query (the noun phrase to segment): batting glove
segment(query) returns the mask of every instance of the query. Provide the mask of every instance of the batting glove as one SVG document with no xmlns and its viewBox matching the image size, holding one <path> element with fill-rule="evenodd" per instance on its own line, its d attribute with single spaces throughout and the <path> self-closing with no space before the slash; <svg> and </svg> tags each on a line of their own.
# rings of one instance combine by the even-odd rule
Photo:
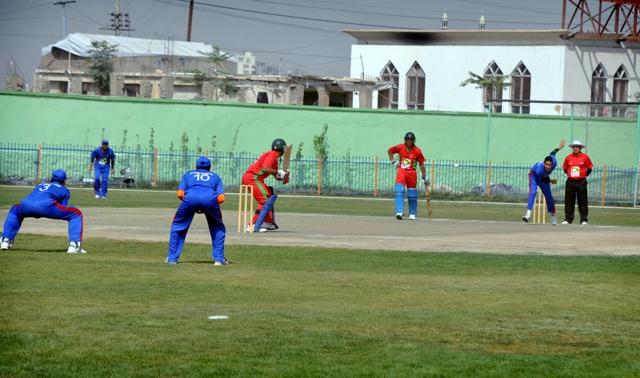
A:
<svg viewBox="0 0 640 378">
<path fill-rule="evenodd" d="M 398 168 L 399 166 L 399 162 L 396 160 L 392 160 L 391 163 L 392 164 L 394 168 Z"/>
<path fill-rule="evenodd" d="M 422 180 L 425 185 L 429 186 L 430 184 L 430 179 L 426 177 L 422 177 Z"/>
</svg>

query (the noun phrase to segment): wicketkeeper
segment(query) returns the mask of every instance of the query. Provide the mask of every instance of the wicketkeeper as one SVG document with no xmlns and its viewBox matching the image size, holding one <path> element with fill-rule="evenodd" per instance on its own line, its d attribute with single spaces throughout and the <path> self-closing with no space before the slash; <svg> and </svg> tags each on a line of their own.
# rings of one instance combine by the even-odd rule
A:
<svg viewBox="0 0 640 378">
<path fill-rule="evenodd" d="M 418 204 L 418 191 L 416 187 L 417 183 L 416 163 L 419 165 L 422 176 L 422 181 L 426 186 L 430 185 L 430 181 L 426 176 L 425 159 L 421 150 L 415 144 L 416 135 L 412 132 L 406 132 L 404 139 L 404 144 L 399 144 L 388 149 L 389 160 L 397 170 L 396 176 L 395 193 L 395 215 L 398 220 L 403 220 L 405 187 L 406 187 L 409 211 L 409 219 L 412 220 L 416 219 Z M 399 160 L 394 159 L 396 154 L 399 156 Z"/>
<path fill-rule="evenodd" d="M 288 173 L 278 168 L 278 158 L 283 155 L 287 147 L 286 143 L 283 139 L 279 138 L 272 142 L 271 150 L 263 154 L 253 163 L 249 167 L 242 177 L 242 185 L 251 185 L 253 188 L 253 196 L 258 204 L 253 219 L 252 224 L 256 225 L 255 231 L 260 232 L 270 231 L 279 229 L 274 220 L 274 216 L 273 207 L 277 198 L 274 193 L 273 188 L 266 185 L 265 179 L 271 175 L 277 180 L 281 180 L 285 179 Z M 258 221 L 263 211 L 262 217 L 263 221 L 261 228 Z"/>
<path fill-rule="evenodd" d="M 212 242 L 212 258 L 215 265 L 227 265 L 228 261 L 224 254 L 224 247 L 226 231 L 222 218 L 220 204 L 224 203 L 224 189 L 222 180 L 217 174 L 210 172 L 211 162 L 207 157 L 202 156 L 196 160 L 196 169 L 185 173 L 178 187 L 177 195 L 181 202 L 175 214 L 171 227 L 168 251 L 166 262 L 170 264 L 177 264 L 184 246 L 185 239 L 195 213 L 204 213 L 207 220 Z"/>
<path fill-rule="evenodd" d="M 94 190 L 95 198 L 106 199 L 108 190 L 109 173 L 113 174 L 115 167 L 115 155 L 113 151 L 109 146 L 109 143 L 107 139 L 103 139 L 100 147 L 96 148 L 91 154 L 90 158 L 89 171 L 91 171 L 92 165 L 94 170 Z"/>
<path fill-rule="evenodd" d="M 67 250 L 68 254 L 87 253 L 81 246 L 83 231 L 83 215 L 80 210 L 68 204 L 70 197 L 70 192 L 65 186 L 67 176 L 65 170 L 54 170 L 51 176 L 50 182 L 37 185 L 29 195 L 11 208 L 5 221 L 0 246 L 0 250 L 9 250 L 13 245 L 13 241 L 18 233 L 24 218 L 44 218 L 64 220 L 68 222 L 69 245 Z"/>
<path fill-rule="evenodd" d="M 552 225 L 556 225 L 557 221 L 555 205 L 551 189 L 551 184 L 556 184 L 558 180 L 549 178 L 557 165 L 556 153 L 564 147 L 565 141 L 561 139 L 559 146 L 552 151 L 545 157 L 544 161 L 535 163 L 531 168 L 529 175 L 529 193 L 526 213 L 522 218 L 523 221 L 528 223 L 531 219 L 531 214 L 533 209 L 538 187 L 540 188 L 545 198 L 548 211 L 550 215 Z"/>
</svg>

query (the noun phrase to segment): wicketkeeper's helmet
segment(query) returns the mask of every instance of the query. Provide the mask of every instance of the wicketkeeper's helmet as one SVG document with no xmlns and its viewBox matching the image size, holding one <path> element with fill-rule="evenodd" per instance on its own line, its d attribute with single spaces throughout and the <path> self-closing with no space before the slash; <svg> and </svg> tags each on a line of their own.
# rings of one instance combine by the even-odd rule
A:
<svg viewBox="0 0 640 378">
<path fill-rule="evenodd" d="M 415 141 L 416 139 L 415 134 L 412 132 L 407 132 L 404 137 L 404 140 L 411 140 Z"/>
<path fill-rule="evenodd" d="M 281 152 L 285 150 L 286 148 L 286 143 L 283 139 L 279 138 L 276 138 L 272 143 L 272 148 L 270 149 Z"/>
<path fill-rule="evenodd" d="M 200 156 L 196 161 L 196 169 L 199 169 L 210 170 L 211 166 L 211 162 L 210 159 L 204 156 Z"/>
<path fill-rule="evenodd" d="M 54 182 L 58 182 L 56 183 L 64 184 L 65 180 L 67 179 L 67 175 L 65 171 L 60 169 L 52 171 L 51 180 L 49 181 Z"/>
</svg>

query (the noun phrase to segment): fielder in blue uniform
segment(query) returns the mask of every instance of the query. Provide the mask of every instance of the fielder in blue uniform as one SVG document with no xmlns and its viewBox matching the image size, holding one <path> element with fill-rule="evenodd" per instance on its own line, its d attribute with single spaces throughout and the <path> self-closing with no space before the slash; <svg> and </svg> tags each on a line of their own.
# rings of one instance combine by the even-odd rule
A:
<svg viewBox="0 0 640 378">
<path fill-rule="evenodd" d="M 526 213 L 522 218 L 523 221 L 528 223 L 531 218 L 531 214 L 534 204 L 538 187 L 540 188 L 545 198 L 552 225 L 556 225 L 557 221 L 555 205 L 551 189 L 551 184 L 556 184 L 557 180 L 549 178 L 557 165 L 556 153 L 564 147 L 565 141 L 561 139 L 560 145 L 547 156 L 545 157 L 544 161 L 535 163 L 531 168 L 529 175 L 529 193 Z"/>
<path fill-rule="evenodd" d="M 107 139 L 103 139 L 100 147 L 97 148 L 91 153 L 89 170 L 91 170 L 91 165 L 93 165 L 94 173 L 94 188 L 95 198 L 106 199 L 108 188 L 108 184 L 109 174 L 114 172 L 115 166 L 115 155 L 113 151 L 109 146 L 109 143 Z"/>
<path fill-rule="evenodd" d="M 198 158 L 196 162 L 196 169 L 185 173 L 178 187 L 178 197 L 182 201 L 175 214 L 171 228 L 170 234 L 167 263 L 174 264 L 178 262 L 184 246 L 185 239 L 195 213 L 204 213 L 207 220 L 212 242 L 212 257 L 215 265 L 224 265 L 229 264 L 224 255 L 224 246 L 226 231 L 222 218 L 220 204 L 224 202 L 224 189 L 222 180 L 217 174 L 210 172 L 211 164 L 210 160 L 204 156 Z"/>
<path fill-rule="evenodd" d="M 67 204 L 70 198 L 70 192 L 65 186 L 66 172 L 62 170 L 54 170 L 50 182 L 37 185 L 29 195 L 11 208 L 5 221 L 0 246 L 0 250 L 7 250 L 12 247 L 15 238 L 20 228 L 24 218 L 45 218 L 66 220 L 68 224 L 69 245 L 67 253 L 87 253 L 81 246 L 83 230 L 83 215 L 80 210 Z"/>
</svg>

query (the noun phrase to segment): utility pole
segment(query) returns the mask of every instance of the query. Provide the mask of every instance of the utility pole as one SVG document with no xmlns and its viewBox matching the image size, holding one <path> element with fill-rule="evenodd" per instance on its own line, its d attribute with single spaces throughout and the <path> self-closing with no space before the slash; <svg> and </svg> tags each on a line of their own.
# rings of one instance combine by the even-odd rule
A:
<svg viewBox="0 0 640 378">
<path fill-rule="evenodd" d="M 63 11 L 62 22 L 62 36 L 64 39 L 67 35 L 67 25 L 66 10 L 66 6 L 67 4 L 76 3 L 76 1 L 74 0 L 61 0 L 63 1 L 58 1 L 53 3 L 53 5 L 58 5 L 62 6 Z"/>
<path fill-rule="evenodd" d="M 187 39 L 185 40 L 190 41 L 191 41 L 192 23 L 193 14 L 194 4 L 194 0 L 190 0 L 189 7 L 188 20 Z"/>
<path fill-rule="evenodd" d="M 109 30 L 113 31 L 116 36 L 120 35 L 122 31 L 134 31 L 135 29 L 131 28 L 131 24 L 128 13 L 121 13 L 120 8 L 120 0 L 115 0 L 115 12 L 109 14 L 111 15 L 110 23 L 110 27 L 105 28 L 101 28 L 101 30 Z"/>
</svg>

